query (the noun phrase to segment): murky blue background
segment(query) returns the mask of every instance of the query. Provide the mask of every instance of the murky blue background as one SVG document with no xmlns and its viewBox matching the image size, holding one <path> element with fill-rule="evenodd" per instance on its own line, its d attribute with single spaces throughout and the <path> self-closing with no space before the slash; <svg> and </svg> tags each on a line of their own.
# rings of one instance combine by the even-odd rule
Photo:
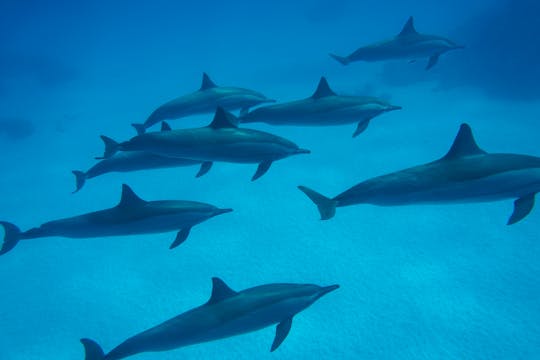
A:
<svg viewBox="0 0 540 360">
<path fill-rule="evenodd" d="M 173 251 L 167 249 L 175 234 L 79 240 L 51 238 L 23 242 L 0 260 L 0 359 L 83 359 L 79 337 L 92 337 L 108 351 L 129 336 L 207 301 L 212 276 L 220 276 L 235 290 L 273 282 L 339 283 L 342 287 L 296 317 L 287 341 L 273 354 L 268 351 L 274 335 L 273 328 L 238 337 L 163 353 L 138 355 L 137 359 L 532 359 L 540 357 L 540 253 L 538 208 L 519 225 L 505 226 L 513 201 L 477 204 L 381 208 L 367 205 L 339 209 L 336 218 L 322 223 L 313 205 L 295 187 L 302 183 L 332 196 L 364 179 L 438 158 L 447 151 L 461 122 L 470 122 L 480 146 L 489 152 L 510 152 L 540 155 L 538 144 L 540 112 L 540 29 L 536 18 L 540 7 L 535 1 L 365 1 L 183 2 L 155 0 L 144 5 L 134 2 L 2 1 L 0 5 L 0 217 L 25 229 L 49 220 L 113 206 L 118 201 L 121 183 L 128 183 L 144 199 L 193 199 L 236 210 L 195 227 L 188 241 Z M 204 178 L 194 179 L 195 167 L 102 176 L 92 180 L 75 196 L 72 169 L 86 170 L 102 152 L 100 133 L 122 140 L 135 134 L 129 123 L 143 121 L 159 104 L 198 88 L 202 71 L 207 71 L 216 83 L 251 88 L 283 101 L 310 96 L 322 74 L 337 93 L 383 96 L 405 109 L 376 118 L 365 133 L 352 140 L 353 125 L 330 128 L 256 127 L 289 138 L 313 153 L 277 162 L 261 180 L 249 182 L 256 166 L 219 163 Z M 441 56 L 438 66 L 425 73 L 425 62 L 354 63 L 345 68 L 327 56 L 328 51 L 346 55 L 359 46 L 397 34 L 410 14 L 415 16 L 417 31 L 446 36 L 468 47 Z M 171 121 L 173 127 L 202 126 L 210 121 L 211 115 Z"/>
</svg>

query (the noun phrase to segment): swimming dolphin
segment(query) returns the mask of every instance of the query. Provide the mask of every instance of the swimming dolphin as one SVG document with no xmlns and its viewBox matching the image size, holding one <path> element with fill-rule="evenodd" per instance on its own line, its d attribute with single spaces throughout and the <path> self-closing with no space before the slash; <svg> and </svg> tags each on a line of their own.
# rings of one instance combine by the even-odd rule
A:
<svg viewBox="0 0 540 360">
<path fill-rule="evenodd" d="M 151 169 L 178 167 L 196 165 L 201 165 L 196 177 L 201 177 L 209 171 L 212 165 L 212 162 L 203 162 L 195 160 L 187 159 L 166 157 L 155 154 L 142 151 L 139 152 L 135 151 L 133 152 L 126 152 L 118 153 L 107 159 L 102 160 L 85 172 L 76 170 L 72 171 L 76 178 L 76 190 L 73 192 L 78 192 L 84 185 L 87 180 L 107 173 L 116 172 L 128 172 Z M 163 121 L 161 131 L 171 131 L 170 125 Z"/>
<path fill-rule="evenodd" d="M 353 123 L 359 123 L 352 137 L 357 136 L 366 129 L 371 119 L 385 112 L 401 109 L 401 107 L 392 105 L 381 99 L 373 97 L 337 95 L 330 87 L 325 77 L 321 77 L 318 87 L 312 96 L 302 100 L 295 101 L 260 107 L 248 113 L 242 114 L 239 118 L 242 123 L 257 122 L 262 122 L 274 125 L 324 126 L 329 126 Z"/>
<path fill-rule="evenodd" d="M 112 208 L 48 222 L 24 232 L 20 231 L 18 227 L 8 222 L 0 221 L 0 225 L 4 227 L 5 234 L 3 243 L 0 249 L 0 255 L 4 254 L 13 249 L 19 241 L 52 236 L 72 238 L 85 238 L 142 234 L 159 233 L 173 231 L 178 231 L 176 238 L 170 246 L 170 250 L 176 247 L 186 240 L 192 227 L 212 217 L 232 211 L 232 209 L 221 209 L 208 204 L 190 201 L 146 201 L 141 199 L 132 191 L 130 187 L 124 184 L 122 188 L 122 194 L 119 204 Z"/>
<path fill-rule="evenodd" d="M 155 110 L 143 124 L 132 124 L 139 134 L 144 133 L 146 129 L 163 120 L 171 120 L 197 114 L 213 113 L 218 106 L 230 111 L 241 109 L 245 111 L 251 107 L 264 103 L 275 102 L 275 100 L 267 98 L 262 94 L 252 90 L 235 87 L 227 87 L 217 86 L 206 73 L 203 73 L 202 85 L 198 91 L 179 97 L 162 105 Z"/>
<path fill-rule="evenodd" d="M 526 155 L 487 153 L 476 145 L 471 128 L 466 124 L 462 124 L 452 146 L 446 155 L 438 160 L 422 165 L 370 179 L 360 183 L 331 199 L 324 196 L 304 186 L 298 186 L 318 207 L 322 220 L 331 219 L 335 214 L 336 207 L 355 205 L 363 203 L 384 206 L 415 204 L 485 202 L 507 199 L 515 199 L 513 212 L 507 223 L 508 225 L 516 223 L 528 215 L 534 206 L 535 194 L 540 191 L 540 158 Z"/>
<path fill-rule="evenodd" d="M 309 150 L 301 149 L 295 144 L 288 140 L 265 132 L 237 127 L 238 120 L 235 116 L 227 112 L 220 106 L 216 111 L 213 121 L 209 126 L 192 129 L 182 129 L 165 132 L 153 132 L 139 135 L 126 142 L 119 143 L 107 137 L 101 136 L 106 144 L 104 158 L 110 157 L 118 151 L 146 151 L 164 156 L 185 158 L 208 162 L 218 161 L 240 163 L 259 163 L 256 173 L 252 176 L 252 181 L 257 179 L 267 172 L 273 162 L 296 154 L 305 154 L 310 152 Z"/>
<path fill-rule="evenodd" d="M 290 331 L 293 317 L 308 307 L 324 295 L 338 288 L 339 284 L 324 287 L 308 284 L 271 284 L 259 286 L 237 292 L 228 287 L 220 278 L 212 278 L 213 287 L 211 297 L 205 304 L 188 311 L 128 339 L 105 355 L 100 346 L 91 339 L 80 339 L 85 349 L 85 360 L 119 360 L 143 352 L 151 352 L 166 351 L 186 346 L 225 338 L 255 331 L 277 324 L 275 337 L 270 351 L 276 350 L 285 339 Z"/>
<path fill-rule="evenodd" d="M 451 50 L 465 48 L 446 38 L 438 36 L 418 33 L 415 29 L 412 15 L 399 34 L 391 39 L 379 42 L 362 47 L 345 57 L 329 54 L 333 58 L 342 64 L 347 66 L 350 62 L 357 61 L 365 61 L 369 62 L 399 59 L 405 59 L 413 61 L 419 58 L 430 57 L 425 70 L 432 68 L 437 62 L 441 54 Z"/>
</svg>

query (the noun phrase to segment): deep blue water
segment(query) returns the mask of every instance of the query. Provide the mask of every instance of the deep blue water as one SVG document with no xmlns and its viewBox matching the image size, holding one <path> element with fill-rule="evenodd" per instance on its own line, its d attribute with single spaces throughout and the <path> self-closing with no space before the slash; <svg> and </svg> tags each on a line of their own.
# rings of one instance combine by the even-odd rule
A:
<svg viewBox="0 0 540 360">
<path fill-rule="evenodd" d="M 290 335 L 275 353 L 268 352 L 274 336 L 273 328 L 233 338 L 162 353 L 137 355 L 136 359 L 540 359 L 540 246 L 537 208 L 520 224 L 505 226 L 513 200 L 479 204 L 391 207 L 358 206 L 339 209 L 336 218 L 322 223 L 313 205 L 295 187 L 302 183 L 332 196 L 367 178 L 436 159 L 447 151 L 462 121 L 471 124 L 480 146 L 487 151 L 537 155 L 540 112 L 538 4 L 532 1 L 476 1 L 428 2 L 396 1 L 202 2 L 189 3 L 157 0 L 143 4 L 128 2 L 7 1 L 0 2 L 0 165 L 0 218 L 26 229 L 50 220 L 109 207 L 117 203 L 122 183 L 128 183 L 144 199 L 190 199 L 236 209 L 194 228 L 188 240 L 176 250 L 167 250 L 175 233 L 81 240 L 50 238 L 23 242 L 0 260 L 0 359 L 83 359 L 82 336 L 97 340 L 107 351 L 131 335 L 208 301 L 212 276 L 219 276 L 237 290 L 275 281 L 342 285 L 295 318 Z M 404 109 L 377 117 L 363 135 L 351 139 L 354 125 L 323 128 L 252 126 L 289 138 L 313 153 L 278 161 L 258 182 L 249 182 L 255 166 L 217 163 L 206 176 L 196 180 L 193 167 L 124 174 L 111 174 L 90 180 L 81 192 L 73 195 L 72 169 L 86 170 L 102 152 L 101 133 L 123 140 L 135 134 L 129 124 L 143 121 L 159 104 L 198 88 L 204 70 L 219 84 L 253 88 L 281 101 L 308 97 L 323 74 L 336 92 L 383 96 Z M 443 55 L 432 72 L 423 71 L 424 62 L 354 63 L 345 68 L 327 56 L 328 52 L 347 54 L 363 44 L 395 35 L 410 15 L 414 15 L 418 31 L 448 36 L 468 48 Z M 201 126 L 211 121 L 210 114 L 170 122 L 173 127 Z"/>
</svg>

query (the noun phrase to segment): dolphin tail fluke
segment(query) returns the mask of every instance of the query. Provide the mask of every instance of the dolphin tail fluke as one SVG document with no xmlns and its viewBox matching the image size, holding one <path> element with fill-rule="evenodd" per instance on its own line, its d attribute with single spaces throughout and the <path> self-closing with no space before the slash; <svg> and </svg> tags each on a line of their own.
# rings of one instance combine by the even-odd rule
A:
<svg viewBox="0 0 540 360">
<path fill-rule="evenodd" d="M 71 193 L 75 193 L 77 192 L 84 186 L 86 179 L 86 175 L 84 172 L 76 170 L 71 171 L 74 175 L 76 179 L 76 189 Z"/>
<path fill-rule="evenodd" d="M 90 339 L 82 339 L 80 340 L 84 347 L 85 353 L 85 360 L 101 360 L 105 358 L 105 355 L 102 349 L 99 344 L 94 341 Z"/>
<path fill-rule="evenodd" d="M 328 55 L 343 65 L 348 65 L 350 62 L 350 60 L 346 57 L 339 56 L 331 53 Z"/>
<path fill-rule="evenodd" d="M 327 220 L 333 217 L 335 214 L 337 203 L 337 201 L 329 198 L 307 187 L 303 186 L 298 186 L 298 188 L 312 200 L 318 208 L 319 212 L 320 212 L 321 220 Z"/>
<path fill-rule="evenodd" d="M 146 128 L 145 124 L 134 123 L 130 124 L 134 127 L 137 133 L 137 135 L 141 135 L 145 133 L 146 129 Z"/>
<path fill-rule="evenodd" d="M 110 157 L 114 155 L 119 149 L 120 144 L 114 140 L 106 136 L 102 135 L 100 137 L 104 143 L 105 147 L 105 149 L 103 157 L 105 159 Z M 95 158 L 98 159 L 100 158 Z"/>
<path fill-rule="evenodd" d="M 1 245 L 0 250 L 0 256 L 8 252 L 15 247 L 21 238 L 21 234 L 20 230 L 17 226 L 13 224 L 8 222 L 0 221 L 0 226 L 4 227 L 4 239 Z"/>
</svg>

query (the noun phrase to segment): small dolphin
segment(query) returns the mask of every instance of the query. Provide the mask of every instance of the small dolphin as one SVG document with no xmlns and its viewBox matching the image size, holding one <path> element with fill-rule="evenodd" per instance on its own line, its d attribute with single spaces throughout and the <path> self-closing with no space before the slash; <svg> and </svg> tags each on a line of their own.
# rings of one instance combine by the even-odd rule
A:
<svg viewBox="0 0 540 360">
<path fill-rule="evenodd" d="M 337 95 L 330 87 L 325 77 L 321 77 L 318 87 L 312 96 L 306 99 L 266 106 L 258 108 L 248 113 L 242 114 L 239 118 L 242 123 L 262 122 L 274 125 L 324 126 L 329 126 L 353 123 L 359 123 L 352 137 L 357 136 L 367 128 L 371 119 L 385 112 L 401 109 L 401 107 L 392 105 L 383 100 L 374 97 L 352 96 Z"/>
<path fill-rule="evenodd" d="M 471 128 L 466 124 L 462 124 L 452 146 L 446 155 L 438 160 L 422 165 L 370 179 L 360 183 L 331 199 L 324 196 L 304 186 L 298 186 L 318 207 L 322 220 L 331 219 L 335 214 L 336 207 L 355 205 L 364 203 L 383 206 L 444 203 L 487 202 L 508 199 L 515 199 L 513 212 L 507 223 L 508 225 L 516 223 L 528 215 L 534 206 L 535 194 L 540 191 L 540 158 L 526 155 L 487 153 L 476 145 Z"/>
<path fill-rule="evenodd" d="M 200 177 L 204 175 L 210 170 L 212 163 L 188 159 L 166 157 L 151 153 L 140 151 L 142 152 L 138 152 L 127 152 L 119 153 L 107 159 L 102 160 L 85 172 L 76 170 L 72 171 L 76 178 L 76 189 L 74 193 L 79 191 L 84 185 L 87 180 L 107 173 L 116 172 L 128 172 L 151 169 L 178 167 L 200 165 L 200 168 L 195 177 Z M 163 121 L 161 131 L 171 131 L 170 125 Z"/>
<path fill-rule="evenodd" d="M 142 234 L 159 233 L 180 230 L 170 248 L 171 249 L 176 247 L 186 240 L 192 227 L 208 219 L 221 214 L 231 212 L 233 209 L 221 209 L 208 204 L 190 201 L 144 201 L 133 192 L 130 187 L 123 184 L 121 199 L 118 205 L 112 208 L 48 222 L 22 233 L 16 225 L 0 220 L 0 225 L 4 227 L 5 234 L 3 243 L 0 249 L 0 255 L 4 254 L 13 249 L 20 240 L 25 240 L 52 236 L 72 238 L 85 238 Z"/>
<path fill-rule="evenodd" d="M 260 93 L 248 89 L 233 87 L 222 87 L 215 84 L 206 73 L 203 73 L 202 85 L 198 91 L 177 98 L 162 105 L 155 110 L 143 124 L 132 124 L 139 134 L 145 133 L 146 129 L 163 120 L 171 120 L 197 114 L 213 113 L 218 106 L 230 111 L 241 109 L 245 112 L 251 107 L 264 103 L 275 102 L 275 100 L 266 97 Z"/>
<path fill-rule="evenodd" d="M 225 338 L 255 331 L 277 324 L 275 337 L 270 351 L 276 350 L 285 339 L 291 329 L 293 317 L 308 307 L 324 295 L 339 288 L 339 284 L 324 287 L 308 284 L 271 284 L 254 287 L 238 292 L 234 291 L 218 278 L 212 278 L 213 287 L 211 297 L 205 304 L 188 311 L 128 339 L 105 355 L 100 346 L 91 339 L 80 339 L 85 349 L 85 360 L 119 360 L 143 352 L 152 352 L 167 351 L 186 346 Z"/>
<path fill-rule="evenodd" d="M 418 33 L 415 29 L 412 15 L 399 34 L 392 39 L 379 42 L 362 47 L 345 57 L 329 54 L 333 58 L 342 64 L 347 66 L 350 62 L 357 61 L 366 61 L 370 62 L 400 59 L 407 59 L 413 62 L 419 58 L 430 57 L 425 70 L 432 68 L 438 61 L 440 55 L 451 50 L 465 48 L 446 38 L 438 36 Z"/>
<path fill-rule="evenodd" d="M 164 156 L 192 159 L 204 162 L 218 161 L 240 163 L 259 163 L 256 173 L 252 176 L 252 181 L 257 179 L 267 172 L 273 161 L 285 158 L 292 155 L 309 153 L 309 150 L 301 149 L 291 141 L 265 132 L 237 127 L 238 120 L 235 116 L 227 112 L 220 106 L 216 111 L 213 121 L 209 126 L 192 129 L 182 129 L 165 132 L 153 132 L 139 135 L 126 142 L 120 143 L 102 135 L 105 145 L 104 159 L 110 157 L 118 151 L 145 151 Z"/>
</svg>

